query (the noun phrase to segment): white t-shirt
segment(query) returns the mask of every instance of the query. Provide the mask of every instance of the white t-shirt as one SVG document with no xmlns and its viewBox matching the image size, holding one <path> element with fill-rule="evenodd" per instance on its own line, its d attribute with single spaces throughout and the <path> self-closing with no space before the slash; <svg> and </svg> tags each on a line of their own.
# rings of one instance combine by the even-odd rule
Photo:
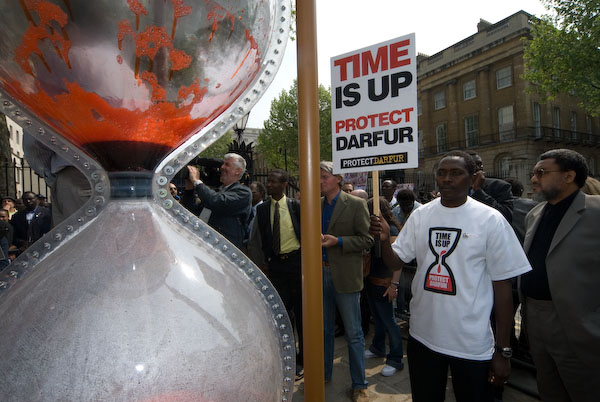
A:
<svg viewBox="0 0 600 402">
<path fill-rule="evenodd" d="M 417 269 L 412 284 L 410 335 L 434 351 L 447 355 L 472 360 L 490 360 L 494 350 L 494 339 L 490 324 L 490 316 L 493 304 L 493 291 L 492 282 L 511 278 L 531 270 L 528 260 L 511 226 L 498 211 L 468 196 L 466 203 L 456 208 L 443 207 L 439 197 L 412 212 L 392 248 L 405 263 L 417 258 Z"/>
</svg>

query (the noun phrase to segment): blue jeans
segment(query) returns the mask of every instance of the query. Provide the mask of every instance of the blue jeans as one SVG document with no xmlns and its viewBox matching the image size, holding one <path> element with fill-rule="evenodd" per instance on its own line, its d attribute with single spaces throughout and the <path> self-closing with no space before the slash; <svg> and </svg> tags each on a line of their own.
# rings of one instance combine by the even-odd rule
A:
<svg viewBox="0 0 600 402">
<path fill-rule="evenodd" d="M 374 319 L 375 327 L 374 335 L 372 343 L 369 349 L 373 353 L 382 357 L 386 355 L 386 349 L 385 340 L 386 332 L 389 336 L 390 350 L 386 360 L 386 364 L 399 370 L 403 369 L 403 349 L 401 332 L 393 317 L 393 307 L 391 302 L 389 302 L 387 296 L 384 299 L 383 294 L 387 291 L 385 287 L 375 285 L 366 280 L 365 285 L 371 313 Z"/>
<path fill-rule="evenodd" d="M 335 290 L 330 269 L 323 267 L 323 307 L 324 329 L 324 339 L 325 381 L 331 380 L 333 367 L 334 347 L 334 342 L 335 306 L 337 306 L 343 322 L 345 331 L 345 337 L 348 347 L 349 363 L 353 389 L 366 389 L 368 385 L 365 375 L 365 368 L 364 353 L 365 343 L 361 325 L 360 296 L 360 292 L 346 293 L 339 293 Z"/>
</svg>

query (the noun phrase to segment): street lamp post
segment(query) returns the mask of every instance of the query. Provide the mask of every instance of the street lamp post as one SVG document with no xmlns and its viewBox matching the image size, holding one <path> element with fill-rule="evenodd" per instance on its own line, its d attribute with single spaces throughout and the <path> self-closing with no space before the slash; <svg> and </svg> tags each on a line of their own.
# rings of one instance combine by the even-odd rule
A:
<svg viewBox="0 0 600 402">
<path fill-rule="evenodd" d="M 234 125 L 233 129 L 236 134 L 236 138 L 233 142 L 229 147 L 229 152 L 234 152 L 240 154 L 246 161 L 246 168 L 248 175 L 247 179 L 249 184 L 253 179 L 253 161 L 252 142 L 246 145 L 243 139 L 243 134 L 246 128 L 250 112 L 248 112 Z"/>
</svg>

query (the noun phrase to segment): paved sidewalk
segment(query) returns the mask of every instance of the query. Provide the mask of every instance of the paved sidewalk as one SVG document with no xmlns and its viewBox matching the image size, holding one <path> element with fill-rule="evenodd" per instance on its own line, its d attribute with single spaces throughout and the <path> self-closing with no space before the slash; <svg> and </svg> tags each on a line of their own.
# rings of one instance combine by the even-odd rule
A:
<svg viewBox="0 0 600 402">
<path fill-rule="evenodd" d="M 366 360 L 366 376 L 369 383 L 370 402 L 411 402 L 411 398 L 408 368 L 408 362 L 404 360 L 405 368 L 390 377 L 385 377 L 379 374 L 385 363 L 385 358 L 375 358 Z M 346 342 L 342 336 L 335 339 L 335 351 L 332 381 L 325 385 L 325 398 L 327 402 L 350 401 L 349 392 L 350 386 L 349 367 Z M 539 402 L 539 400 L 509 387 L 505 387 L 503 398 L 504 402 Z M 300 381 L 295 383 L 295 391 L 293 397 L 293 402 L 304 402 L 304 391 L 298 387 L 304 381 Z M 446 401 L 451 402 L 455 401 L 450 378 L 447 385 Z M 367 348 L 370 344 L 373 329 L 372 327 L 366 341 Z M 403 348 L 406 354 L 406 341 Z"/>
</svg>

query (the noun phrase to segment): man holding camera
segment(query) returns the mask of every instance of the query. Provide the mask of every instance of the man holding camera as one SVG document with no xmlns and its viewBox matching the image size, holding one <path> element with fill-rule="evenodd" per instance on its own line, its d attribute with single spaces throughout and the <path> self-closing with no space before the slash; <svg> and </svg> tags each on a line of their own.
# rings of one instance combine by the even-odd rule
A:
<svg viewBox="0 0 600 402">
<path fill-rule="evenodd" d="M 246 160 L 238 154 L 229 153 L 224 156 L 224 161 L 220 168 L 220 179 L 222 186 L 216 191 L 207 186 L 200 178 L 200 171 L 195 166 L 188 166 L 189 176 L 186 182 L 186 189 L 193 189 L 201 201 L 203 209 L 200 217 L 205 219 L 209 225 L 218 231 L 236 246 L 241 249 L 246 231 L 246 224 L 250 215 L 252 194 L 249 188 L 239 182 L 246 168 Z"/>
</svg>

